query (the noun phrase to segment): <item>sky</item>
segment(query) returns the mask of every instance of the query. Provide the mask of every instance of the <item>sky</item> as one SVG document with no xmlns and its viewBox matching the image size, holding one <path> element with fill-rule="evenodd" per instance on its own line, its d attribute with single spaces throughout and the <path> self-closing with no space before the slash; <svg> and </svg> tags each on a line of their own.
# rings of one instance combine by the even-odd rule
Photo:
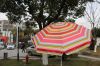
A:
<svg viewBox="0 0 100 66">
<path fill-rule="evenodd" d="M 89 17 L 90 15 L 90 17 L 93 18 L 91 16 L 93 15 L 90 13 L 94 11 L 95 13 L 94 17 L 95 17 L 95 21 L 98 22 L 96 20 L 98 20 L 100 16 L 99 14 L 98 16 L 100 9 L 99 5 L 100 7 L 100 4 L 99 4 L 96 2 L 91 4 L 89 2 L 86 7 L 86 12 L 89 14 L 89 16 L 87 16 L 87 14 L 85 14 L 85 16 L 82 17 L 77 19 L 76 22 L 77 24 L 82 25 L 89 29 L 91 29 L 91 25 L 89 21 Z M 8 20 L 8 19 L 5 13 L 0 13 L 0 20 Z M 93 19 L 90 19 L 92 20 L 93 20 Z M 99 1 L 100 1 L 100 0 L 99 0 Z"/>
<path fill-rule="evenodd" d="M 0 13 L 0 20 L 8 20 L 8 19 L 5 13 Z"/>
<path fill-rule="evenodd" d="M 92 28 L 90 22 L 90 20 L 95 23 L 95 27 L 99 27 L 100 27 L 100 21 L 99 23 L 100 19 L 100 12 L 99 14 L 100 10 L 100 3 L 95 2 L 91 3 L 88 3 L 86 7 L 86 11 L 84 12 L 85 14 L 86 15 L 76 20 L 76 23 L 80 25 L 82 25 L 90 29 Z M 100 0 L 98 0 L 99 2 L 100 2 Z M 93 19 L 93 17 L 94 17 L 94 18 Z M 97 25 L 98 23 L 98 26 Z"/>
<path fill-rule="evenodd" d="M 86 21 L 84 17 L 80 17 L 82 18 L 79 18 L 74 22 L 79 25 L 83 25 L 85 27 L 89 29 L 91 29 L 91 24 L 90 23 Z"/>
</svg>

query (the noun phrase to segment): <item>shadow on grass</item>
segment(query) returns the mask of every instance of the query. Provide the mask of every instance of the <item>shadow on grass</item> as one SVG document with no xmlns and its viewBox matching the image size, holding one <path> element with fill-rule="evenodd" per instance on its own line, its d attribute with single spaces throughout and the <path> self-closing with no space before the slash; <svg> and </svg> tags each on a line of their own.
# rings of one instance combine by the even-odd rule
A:
<svg viewBox="0 0 100 66">
<path fill-rule="evenodd" d="M 42 58 L 42 55 L 39 55 L 35 54 L 31 56 L 35 56 L 41 58 Z M 53 55 L 49 55 L 51 56 L 48 56 L 48 58 L 55 58 L 57 56 Z"/>
</svg>

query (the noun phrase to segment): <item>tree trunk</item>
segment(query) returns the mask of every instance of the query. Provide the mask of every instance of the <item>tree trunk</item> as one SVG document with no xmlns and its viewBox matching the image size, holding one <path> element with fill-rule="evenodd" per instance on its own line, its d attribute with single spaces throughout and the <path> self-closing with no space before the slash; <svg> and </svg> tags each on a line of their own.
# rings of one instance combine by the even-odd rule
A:
<svg viewBox="0 0 100 66">
<path fill-rule="evenodd" d="M 42 30 L 42 23 L 41 22 L 37 22 L 39 26 L 39 30 Z"/>
</svg>

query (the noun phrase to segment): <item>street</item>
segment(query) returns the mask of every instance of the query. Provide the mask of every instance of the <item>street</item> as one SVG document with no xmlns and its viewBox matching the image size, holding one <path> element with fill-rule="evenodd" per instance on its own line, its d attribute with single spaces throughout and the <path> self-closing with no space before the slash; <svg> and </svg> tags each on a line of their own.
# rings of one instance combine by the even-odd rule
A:
<svg viewBox="0 0 100 66">
<path fill-rule="evenodd" d="M 4 49 L 0 50 L 0 59 L 3 59 L 4 53 L 8 53 L 8 58 L 13 58 L 11 57 L 17 58 L 17 49 L 11 50 Z M 19 49 L 19 56 L 21 57 L 25 57 L 27 53 L 22 53 L 22 51 L 23 50 Z"/>
</svg>

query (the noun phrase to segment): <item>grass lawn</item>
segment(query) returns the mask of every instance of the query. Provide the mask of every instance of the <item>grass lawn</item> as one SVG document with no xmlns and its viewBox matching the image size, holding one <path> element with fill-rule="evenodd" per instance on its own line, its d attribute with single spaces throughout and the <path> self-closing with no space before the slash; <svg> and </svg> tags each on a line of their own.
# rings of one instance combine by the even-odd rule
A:
<svg viewBox="0 0 100 66">
<path fill-rule="evenodd" d="M 100 61 L 95 61 L 87 59 L 81 58 L 74 58 L 64 61 L 63 62 L 63 66 L 100 66 Z M 28 64 L 24 64 L 26 63 L 21 60 L 19 62 L 16 60 L 11 60 L 7 59 L 9 60 L 0 60 L 0 66 L 44 66 L 41 61 L 42 60 L 29 60 L 29 63 Z M 60 59 L 51 58 L 53 59 L 49 59 L 49 64 L 46 66 L 60 66 Z"/>
<path fill-rule="evenodd" d="M 100 47 L 98 47 L 96 52 L 93 51 L 95 50 L 90 50 L 88 49 L 82 53 L 84 55 L 90 56 L 93 57 L 99 57 L 100 59 Z M 89 53 L 87 52 L 86 51 L 89 51 Z"/>
<path fill-rule="evenodd" d="M 91 52 L 91 55 L 98 57 L 100 57 L 100 47 L 98 47 L 96 52 Z"/>
</svg>

